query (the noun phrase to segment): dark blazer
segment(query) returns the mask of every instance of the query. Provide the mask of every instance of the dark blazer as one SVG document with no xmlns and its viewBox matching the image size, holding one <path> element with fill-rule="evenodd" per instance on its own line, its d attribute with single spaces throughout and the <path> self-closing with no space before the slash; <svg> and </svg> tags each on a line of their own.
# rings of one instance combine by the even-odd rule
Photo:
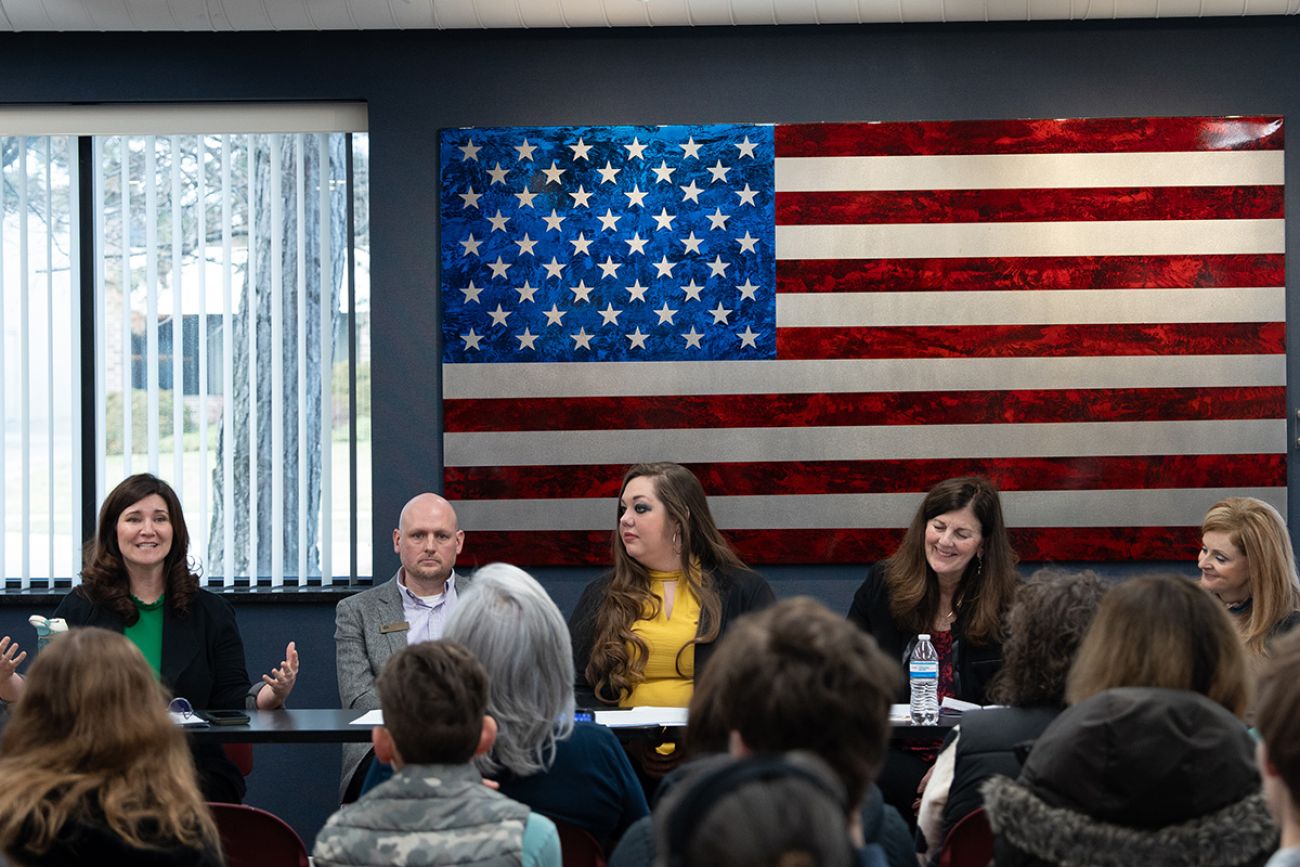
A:
<svg viewBox="0 0 1300 867">
<path fill-rule="evenodd" d="M 161 662 L 161 680 L 174 696 L 187 698 L 195 709 L 241 709 L 253 706 L 255 694 L 247 673 L 243 646 L 232 606 L 224 598 L 200 589 L 192 598 L 190 610 L 184 617 L 165 605 Z M 194 745 L 193 749 L 205 796 L 210 800 L 241 800 L 245 786 L 241 775 L 217 745 Z M 125 627 L 122 618 L 111 609 L 92 603 L 82 586 L 64 596 L 54 615 L 65 619 L 70 627 L 94 626 L 122 633 Z"/>
<path fill-rule="evenodd" d="M 579 706 L 600 707 L 605 704 L 595 697 L 594 687 L 586 680 L 585 672 L 594 644 L 596 619 L 613 577 L 610 573 L 590 582 L 581 595 L 569 620 L 576 676 L 575 696 Z M 721 599 L 720 626 L 719 637 L 724 634 L 732 621 L 746 613 L 767 607 L 776 600 L 768 583 L 757 573 L 742 571 L 718 571 L 713 574 Z M 694 670 L 697 679 L 711 658 L 716 642 L 695 645 Z M 701 617 L 700 630 L 706 629 L 707 625 Z"/>
<path fill-rule="evenodd" d="M 908 702 L 907 668 L 916 633 L 898 626 L 890 611 L 888 587 L 882 564 L 876 564 L 870 570 L 866 579 L 856 592 L 847 618 L 873 636 L 882 650 L 901 664 L 904 676 L 898 694 L 898 701 Z M 956 698 L 980 704 L 987 704 L 986 691 L 989 682 L 1002 666 L 1002 650 L 1000 644 L 977 646 L 963 638 L 963 620 L 959 613 L 954 629 L 954 669 Z"/>
</svg>

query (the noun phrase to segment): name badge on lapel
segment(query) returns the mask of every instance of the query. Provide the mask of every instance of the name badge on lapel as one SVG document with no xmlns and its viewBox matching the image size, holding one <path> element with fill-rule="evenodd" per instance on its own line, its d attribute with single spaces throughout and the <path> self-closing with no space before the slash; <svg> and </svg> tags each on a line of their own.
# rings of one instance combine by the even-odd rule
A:
<svg viewBox="0 0 1300 867">
<path fill-rule="evenodd" d="M 404 621 L 394 622 L 395 623 L 381 624 L 379 631 L 381 634 L 385 634 L 408 631 L 410 627 L 408 622 Z"/>
</svg>

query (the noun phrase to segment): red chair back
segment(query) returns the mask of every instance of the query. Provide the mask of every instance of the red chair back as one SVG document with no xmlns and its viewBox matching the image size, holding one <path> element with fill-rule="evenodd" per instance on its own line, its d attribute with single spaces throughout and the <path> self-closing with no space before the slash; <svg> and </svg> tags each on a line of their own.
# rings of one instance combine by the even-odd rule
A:
<svg viewBox="0 0 1300 867">
<path fill-rule="evenodd" d="M 945 838 L 939 860 L 940 867 L 987 867 L 993 858 L 994 844 L 992 832 L 983 808 L 979 808 L 960 819 Z"/>
<path fill-rule="evenodd" d="M 261 809 L 245 805 L 220 803 L 208 803 L 215 820 L 228 867 L 309 867 L 308 853 L 302 840 L 293 828 L 276 815 Z"/>
<path fill-rule="evenodd" d="M 606 856 L 600 843 L 592 834 L 584 829 L 553 819 L 559 835 L 563 867 L 606 867 Z"/>
<path fill-rule="evenodd" d="M 227 743 L 222 745 L 227 759 L 232 762 L 244 777 L 248 777 L 253 769 L 253 758 L 252 745 L 247 743 Z"/>
</svg>

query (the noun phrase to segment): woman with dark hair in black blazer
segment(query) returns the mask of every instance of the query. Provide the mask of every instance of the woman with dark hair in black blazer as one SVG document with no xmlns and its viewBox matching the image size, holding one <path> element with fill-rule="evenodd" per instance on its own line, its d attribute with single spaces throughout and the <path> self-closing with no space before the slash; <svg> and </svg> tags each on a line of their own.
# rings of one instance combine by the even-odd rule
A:
<svg viewBox="0 0 1300 867">
<path fill-rule="evenodd" d="M 83 583 L 64 598 L 54 615 L 66 619 L 69 626 L 97 626 L 122 633 L 136 645 L 173 695 L 186 698 L 195 709 L 281 708 L 295 683 L 299 662 L 294 642 L 288 643 L 284 661 L 256 684 L 249 683 L 243 647 L 232 606 L 223 598 L 201 589 L 188 563 L 188 533 L 179 499 L 169 484 L 148 473 L 125 478 L 107 497 L 100 510 L 96 535 L 82 572 Z M 216 745 L 194 746 L 202 791 L 207 800 L 238 802 L 244 793 L 244 778 Z"/>
</svg>

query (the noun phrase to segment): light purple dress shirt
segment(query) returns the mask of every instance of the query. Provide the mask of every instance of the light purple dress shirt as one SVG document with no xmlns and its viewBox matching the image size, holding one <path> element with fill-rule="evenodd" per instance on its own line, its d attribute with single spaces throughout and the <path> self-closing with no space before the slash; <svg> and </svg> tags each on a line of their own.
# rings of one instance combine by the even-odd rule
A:
<svg viewBox="0 0 1300 867">
<path fill-rule="evenodd" d="M 446 581 L 443 594 L 431 602 L 421 598 L 408 589 L 404 583 L 405 575 L 404 569 L 397 582 L 403 605 L 404 615 L 409 627 L 406 634 L 408 645 L 441 638 L 446 620 L 454 609 L 457 601 L 456 582 L 457 575 L 453 572 Z"/>
</svg>

